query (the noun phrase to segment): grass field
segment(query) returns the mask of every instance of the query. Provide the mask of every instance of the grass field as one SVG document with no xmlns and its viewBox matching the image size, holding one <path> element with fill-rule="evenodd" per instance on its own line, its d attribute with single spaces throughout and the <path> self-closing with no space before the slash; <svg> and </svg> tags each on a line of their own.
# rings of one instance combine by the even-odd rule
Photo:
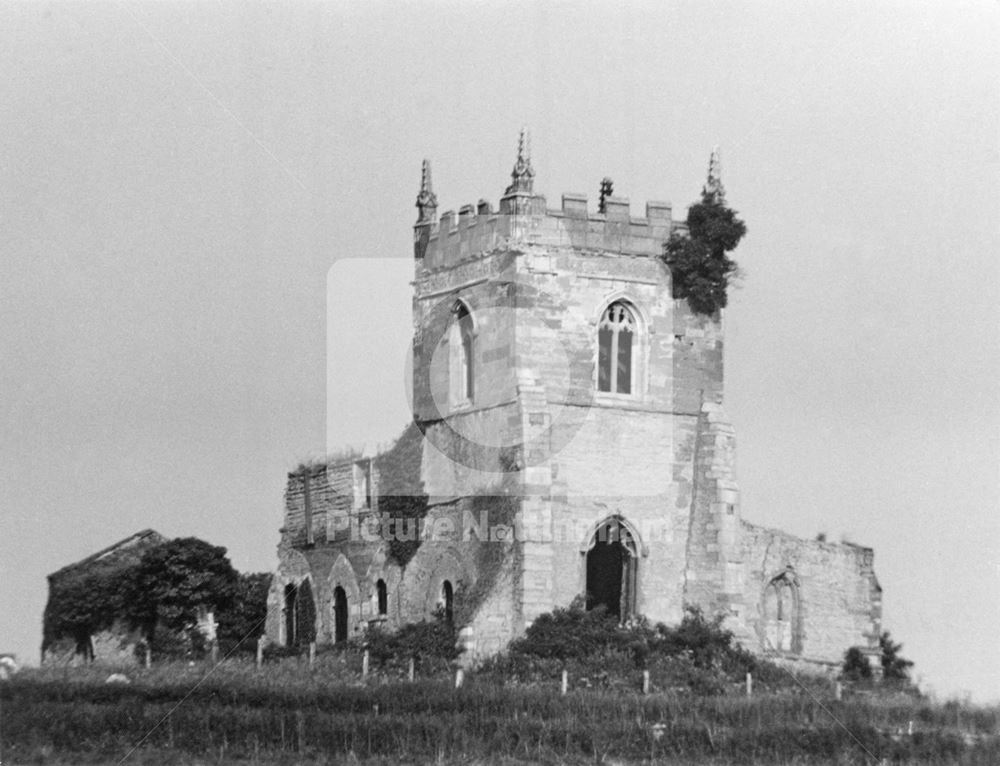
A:
<svg viewBox="0 0 1000 766">
<path fill-rule="evenodd" d="M 255 668 L 251 663 L 230 660 L 218 666 L 179 663 L 126 671 L 130 684 L 107 684 L 110 668 L 27 669 L 0 685 L 0 762 L 9 764 L 279 764 L 388 763 L 498 764 L 523 763 L 832 764 L 1000 764 L 1000 708 L 979 708 L 956 703 L 935 703 L 910 695 L 853 692 L 836 701 L 831 684 L 815 683 L 747 696 L 734 687 L 722 695 L 701 696 L 679 690 L 640 694 L 641 674 L 597 687 L 589 679 L 573 678 L 568 694 L 561 695 L 559 676 L 517 684 L 495 674 L 469 673 L 458 690 L 450 673 L 419 678 L 414 682 L 376 673 L 362 680 L 353 654 L 322 655 L 311 669 L 303 660 L 289 659 Z"/>
</svg>

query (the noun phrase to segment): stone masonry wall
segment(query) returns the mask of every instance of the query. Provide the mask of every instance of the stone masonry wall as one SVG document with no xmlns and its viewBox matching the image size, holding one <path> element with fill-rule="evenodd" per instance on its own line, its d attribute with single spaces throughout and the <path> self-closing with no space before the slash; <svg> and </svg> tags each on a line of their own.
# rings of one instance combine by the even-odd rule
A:
<svg viewBox="0 0 1000 766">
<path fill-rule="evenodd" d="M 797 584 L 799 600 L 802 659 L 838 663 L 849 646 L 877 647 L 881 626 L 881 591 L 873 572 L 873 550 L 849 544 L 802 540 L 786 533 L 745 523 L 741 528 L 747 623 L 756 639 L 756 648 L 760 651 L 766 650 L 762 625 L 762 600 L 765 586 L 774 578 L 786 572 Z"/>
</svg>

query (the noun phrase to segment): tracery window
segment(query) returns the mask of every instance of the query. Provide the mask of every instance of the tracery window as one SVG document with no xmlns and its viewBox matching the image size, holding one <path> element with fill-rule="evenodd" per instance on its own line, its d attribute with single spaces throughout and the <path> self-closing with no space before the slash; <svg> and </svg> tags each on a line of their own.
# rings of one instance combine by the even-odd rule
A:
<svg viewBox="0 0 1000 766">
<path fill-rule="evenodd" d="M 798 594 L 793 580 L 783 574 L 772 580 L 765 588 L 763 604 L 764 630 L 764 648 L 784 653 L 798 653 L 800 649 L 799 633 Z"/>
<path fill-rule="evenodd" d="M 615 302 L 610 304 L 604 312 L 598 326 L 598 391 L 623 394 L 631 394 L 633 390 L 633 350 L 635 343 L 637 325 L 632 311 L 622 302 Z"/>
</svg>

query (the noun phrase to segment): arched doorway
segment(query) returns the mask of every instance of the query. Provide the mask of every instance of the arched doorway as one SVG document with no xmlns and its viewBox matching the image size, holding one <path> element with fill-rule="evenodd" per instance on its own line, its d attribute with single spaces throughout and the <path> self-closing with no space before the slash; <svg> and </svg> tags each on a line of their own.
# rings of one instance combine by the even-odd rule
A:
<svg viewBox="0 0 1000 766">
<path fill-rule="evenodd" d="M 284 610 L 285 624 L 285 643 L 288 647 L 297 645 L 298 608 L 297 587 L 295 584 L 289 584 L 285 586 L 284 596 L 285 598 Z"/>
<path fill-rule="evenodd" d="M 342 587 L 338 586 L 334 590 L 334 639 L 335 643 L 340 643 L 346 641 L 348 637 L 348 599 L 345 591 Z"/>
<path fill-rule="evenodd" d="M 635 601 L 638 551 L 634 536 L 618 518 L 612 518 L 602 524 L 595 530 L 586 553 L 586 609 L 592 609 L 603 605 L 609 614 L 623 620 L 627 619 L 635 613 Z"/>
</svg>

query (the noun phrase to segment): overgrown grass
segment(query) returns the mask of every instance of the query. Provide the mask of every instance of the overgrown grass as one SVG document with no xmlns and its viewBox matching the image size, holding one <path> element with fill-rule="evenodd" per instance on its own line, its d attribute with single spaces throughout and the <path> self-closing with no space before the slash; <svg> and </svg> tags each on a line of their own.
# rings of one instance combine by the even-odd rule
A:
<svg viewBox="0 0 1000 766">
<path fill-rule="evenodd" d="M 559 676 L 537 678 L 525 686 L 495 673 L 469 673 L 462 688 L 456 690 L 450 673 L 405 683 L 374 674 L 362 681 L 357 651 L 321 653 L 312 669 L 306 660 L 287 659 L 255 668 L 252 663 L 229 661 L 216 667 L 182 664 L 126 671 L 134 681 L 128 685 L 106 684 L 109 668 L 36 669 L 24 671 L 0 686 L 3 763 L 116 763 L 130 753 L 127 763 L 337 763 L 348 757 L 367 762 L 591 763 L 615 759 L 626 762 L 797 764 L 839 763 L 1000 764 L 1000 710 L 948 703 L 943 705 L 907 696 L 856 695 L 835 701 L 832 687 L 746 696 L 733 688 L 709 697 L 675 689 L 641 695 L 641 671 L 633 667 L 620 684 L 588 689 L 575 677 L 568 695 L 560 695 Z"/>
</svg>

